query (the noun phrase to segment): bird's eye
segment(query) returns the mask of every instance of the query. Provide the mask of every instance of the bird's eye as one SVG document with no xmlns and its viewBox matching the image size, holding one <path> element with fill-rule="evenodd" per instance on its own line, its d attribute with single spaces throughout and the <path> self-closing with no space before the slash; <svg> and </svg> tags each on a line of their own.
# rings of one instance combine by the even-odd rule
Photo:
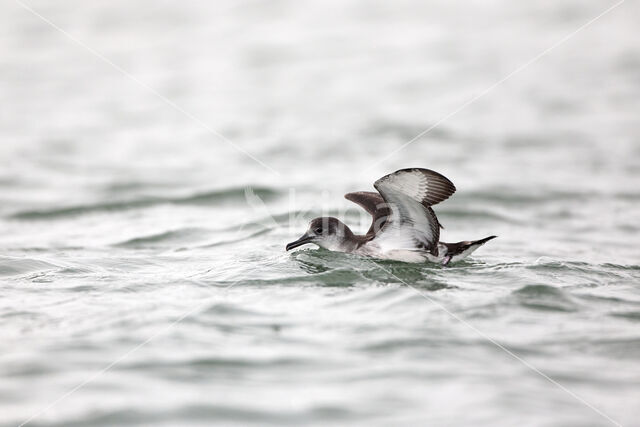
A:
<svg viewBox="0 0 640 427">
<path fill-rule="evenodd" d="M 322 234 L 322 228 L 320 227 L 317 228 L 313 231 L 317 234 Z"/>
</svg>

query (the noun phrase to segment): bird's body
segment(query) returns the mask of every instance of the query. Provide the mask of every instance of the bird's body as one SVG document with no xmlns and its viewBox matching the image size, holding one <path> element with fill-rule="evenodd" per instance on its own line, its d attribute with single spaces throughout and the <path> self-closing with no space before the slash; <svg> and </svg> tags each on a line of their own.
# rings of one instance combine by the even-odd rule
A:
<svg viewBox="0 0 640 427">
<path fill-rule="evenodd" d="M 365 244 L 353 250 L 338 250 L 341 252 L 353 253 L 353 254 L 383 259 L 388 259 L 406 262 L 428 262 L 441 263 L 445 265 L 450 263 L 459 261 L 467 257 L 478 248 L 488 241 L 497 236 L 491 236 L 487 238 L 475 241 L 466 241 L 455 243 L 449 243 L 439 242 L 437 248 L 437 256 L 428 251 L 417 249 L 395 249 L 385 250 L 374 243 L 376 242 Z"/>
<path fill-rule="evenodd" d="M 374 186 L 379 192 L 358 192 L 345 194 L 345 198 L 363 207 L 372 217 L 372 223 L 367 233 L 363 235 L 356 235 L 344 224 L 334 217 L 322 217 L 312 220 L 309 229 L 300 239 L 287 245 L 288 250 L 307 243 L 313 243 L 330 250 L 383 259 L 389 259 L 407 262 L 438 262 L 444 265 L 464 259 L 479 247 L 497 236 L 491 236 L 480 240 L 451 243 L 439 242 L 439 235 L 441 226 L 431 206 L 449 198 L 456 190 L 454 185 L 446 177 L 427 169 L 414 168 L 400 170 L 376 180 Z"/>
</svg>

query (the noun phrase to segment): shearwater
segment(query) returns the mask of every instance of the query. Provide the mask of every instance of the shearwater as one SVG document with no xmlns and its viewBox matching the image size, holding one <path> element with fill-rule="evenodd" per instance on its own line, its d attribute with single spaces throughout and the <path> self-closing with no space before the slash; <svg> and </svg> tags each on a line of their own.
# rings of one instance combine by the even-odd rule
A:
<svg viewBox="0 0 640 427">
<path fill-rule="evenodd" d="M 349 253 L 383 259 L 388 259 L 407 262 L 438 262 L 444 265 L 464 259 L 485 243 L 497 236 L 490 236 L 479 240 L 448 243 L 439 241 L 441 225 L 431 207 L 450 197 L 456 190 L 454 184 L 444 176 L 432 170 L 420 168 L 408 168 L 396 171 L 377 180 L 373 185 L 378 192 L 355 192 L 346 194 L 345 198 L 364 208 L 372 217 L 372 223 L 367 233 L 363 235 L 355 235 L 348 226 L 335 217 L 320 217 L 312 220 L 308 230 L 297 240 L 286 245 L 287 251 L 308 243 L 312 243 L 329 250 Z"/>
</svg>

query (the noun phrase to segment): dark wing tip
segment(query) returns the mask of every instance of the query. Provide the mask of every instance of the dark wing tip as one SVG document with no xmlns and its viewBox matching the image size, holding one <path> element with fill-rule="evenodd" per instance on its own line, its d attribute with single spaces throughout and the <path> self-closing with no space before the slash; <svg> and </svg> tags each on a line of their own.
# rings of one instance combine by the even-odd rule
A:
<svg viewBox="0 0 640 427">
<path fill-rule="evenodd" d="M 439 173 L 429 169 L 425 169 L 415 168 L 414 170 L 419 172 L 426 176 L 428 181 L 428 192 L 423 202 L 431 205 L 439 203 L 445 200 L 455 193 L 457 189 L 453 183 L 445 176 Z"/>
<path fill-rule="evenodd" d="M 384 205 L 384 200 L 381 195 L 377 192 L 363 191 L 357 192 L 351 192 L 344 195 L 344 198 L 357 204 L 364 208 L 369 212 L 374 213 L 383 203 Z"/>
<path fill-rule="evenodd" d="M 426 184 L 422 194 L 413 194 L 412 197 L 426 206 L 432 206 L 445 200 L 455 193 L 456 189 L 455 185 L 447 178 L 443 175 L 430 169 L 420 168 L 404 168 L 387 175 L 379 179 L 374 183 L 374 187 L 379 190 L 379 186 L 388 181 L 400 184 L 398 180 L 402 180 L 402 175 L 421 175 Z"/>
<path fill-rule="evenodd" d="M 367 191 L 357 191 L 359 192 L 355 192 L 345 193 L 344 198 L 351 201 L 360 200 L 363 198 L 368 197 L 373 197 L 375 198 L 380 197 L 379 193 L 375 192 Z"/>
<path fill-rule="evenodd" d="M 344 197 L 349 200 L 357 204 L 366 210 L 372 217 L 372 222 L 367 234 L 369 236 L 373 236 L 377 231 L 381 229 L 390 213 L 389 208 L 382 196 L 377 192 L 362 191 L 344 194 Z"/>
</svg>

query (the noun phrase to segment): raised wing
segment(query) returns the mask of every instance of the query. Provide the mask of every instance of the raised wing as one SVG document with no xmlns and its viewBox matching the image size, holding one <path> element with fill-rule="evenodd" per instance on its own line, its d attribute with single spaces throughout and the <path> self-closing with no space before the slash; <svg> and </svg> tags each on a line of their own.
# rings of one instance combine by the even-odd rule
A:
<svg viewBox="0 0 640 427">
<path fill-rule="evenodd" d="M 380 246 L 382 250 L 407 249 L 418 249 L 427 250 L 436 256 L 438 250 L 439 232 L 440 224 L 431 206 L 445 200 L 455 192 L 455 186 L 447 178 L 436 172 L 426 169 L 413 168 L 400 170 L 385 176 L 376 181 L 374 186 L 390 208 L 391 212 L 382 228 L 375 236 L 375 240 Z"/>
<path fill-rule="evenodd" d="M 357 204 L 366 210 L 372 217 L 372 222 L 367 234 L 368 236 L 373 237 L 376 231 L 381 229 L 390 214 L 390 209 L 380 194 L 376 192 L 368 192 L 363 191 L 359 192 L 354 192 L 345 194 L 345 198 Z"/>
<path fill-rule="evenodd" d="M 384 191 L 401 193 L 422 204 L 426 207 L 432 206 L 445 200 L 455 193 L 456 189 L 452 182 L 442 175 L 429 169 L 413 168 L 402 169 L 381 178 L 375 182 L 374 186 L 386 200 L 385 195 L 381 189 L 383 187 Z"/>
</svg>

